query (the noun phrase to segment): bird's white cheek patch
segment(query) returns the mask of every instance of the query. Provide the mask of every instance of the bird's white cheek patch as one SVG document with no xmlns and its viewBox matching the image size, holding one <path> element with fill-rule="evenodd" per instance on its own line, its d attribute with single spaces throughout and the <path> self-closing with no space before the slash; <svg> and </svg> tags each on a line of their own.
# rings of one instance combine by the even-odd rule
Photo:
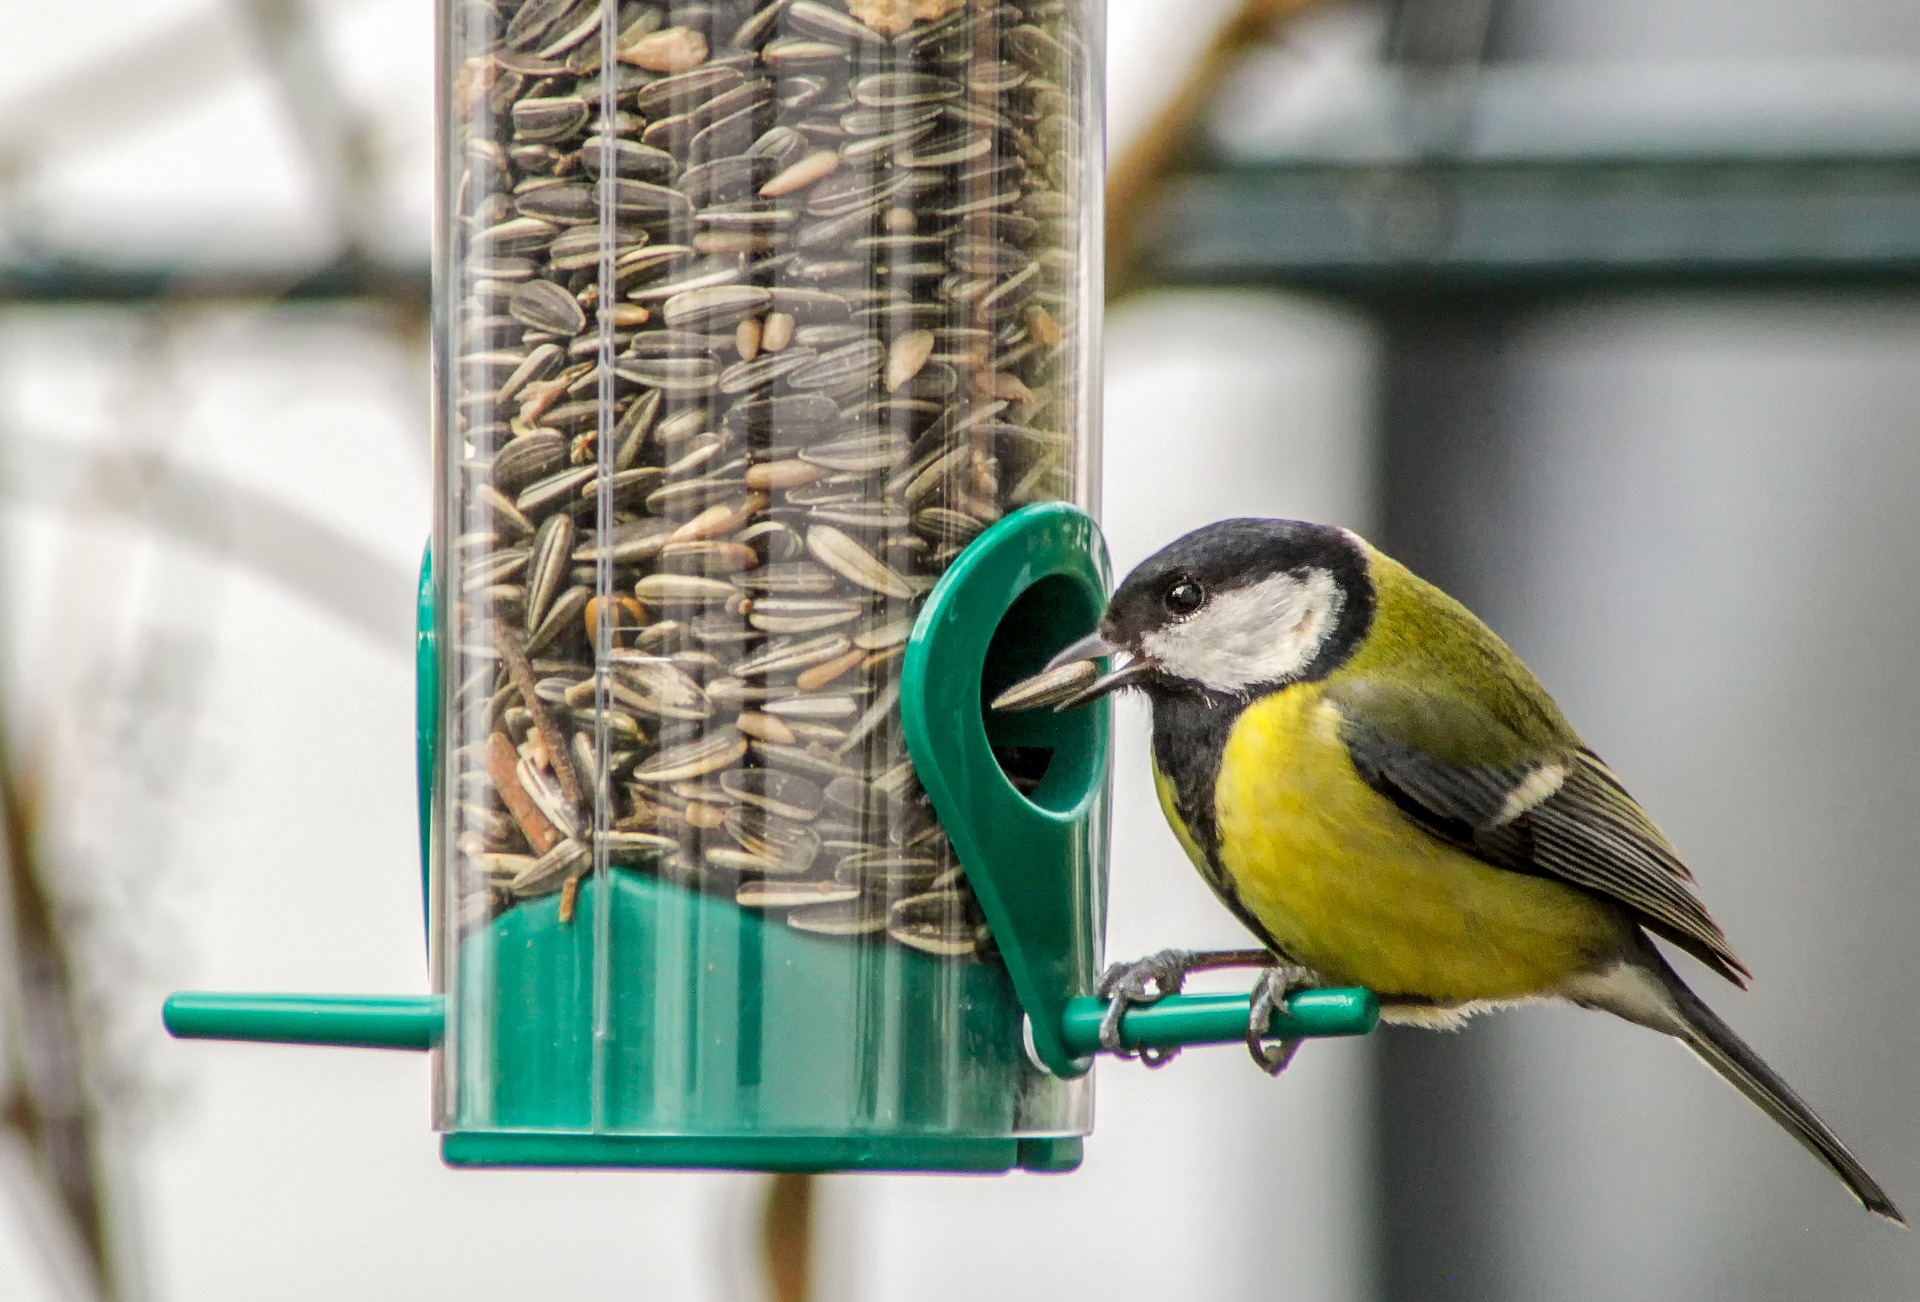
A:
<svg viewBox="0 0 1920 1302">
<path fill-rule="evenodd" d="M 1313 661 L 1336 625 L 1343 595 L 1330 572 L 1314 569 L 1301 578 L 1285 573 L 1214 597 L 1191 618 L 1149 634 L 1142 641 L 1141 650 L 1176 677 L 1188 679 L 1220 693 L 1244 693 L 1254 687 L 1294 679 Z"/>
</svg>

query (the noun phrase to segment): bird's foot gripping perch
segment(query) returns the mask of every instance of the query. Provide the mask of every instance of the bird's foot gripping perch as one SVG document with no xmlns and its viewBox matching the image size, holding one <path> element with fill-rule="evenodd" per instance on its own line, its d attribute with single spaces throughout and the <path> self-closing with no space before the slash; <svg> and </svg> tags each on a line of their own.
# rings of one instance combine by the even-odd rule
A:
<svg viewBox="0 0 1920 1302">
<path fill-rule="evenodd" d="M 1179 1049 L 1143 1047 L 1136 1053 L 1123 1047 L 1120 1024 L 1129 1008 L 1153 1004 L 1182 990 L 1187 976 L 1196 971 L 1245 966 L 1260 966 L 1272 963 L 1272 956 L 1262 950 L 1201 952 L 1167 949 L 1133 962 L 1118 962 L 1108 967 L 1097 984 L 1097 994 L 1110 1002 L 1100 1026 L 1100 1047 L 1118 1058 L 1139 1058 L 1147 1067 L 1161 1067 L 1178 1055 Z"/>
<path fill-rule="evenodd" d="M 1264 969 L 1252 992 L 1246 1043 L 1253 1060 L 1270 1076 L 1277 1076 L 1287 1068 L 1302 1041 L 1298 1039 L 1272 1039 L 1269 1030 L 1274 1013 L 1283 1009 L 1289 997 L 1303 990 L 1314 988 L 1317 983 L 1307 970 L 1280 963 Z"/>
</svg>

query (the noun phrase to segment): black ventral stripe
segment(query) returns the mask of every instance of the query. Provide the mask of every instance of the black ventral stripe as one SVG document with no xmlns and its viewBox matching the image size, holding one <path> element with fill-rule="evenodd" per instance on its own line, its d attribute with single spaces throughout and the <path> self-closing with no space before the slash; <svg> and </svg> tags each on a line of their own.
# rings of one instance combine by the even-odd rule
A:
<svg viewBox="0 0 1920 1302">
<path fill-rule="evenodd" d="M 1268 949 L 1280 954 L 1277 942 L 1245 905 L 1219 857 L 1220 832 L 1214 799 L 1227 741 L 1251 701 L 1193 689 L 1157 692 L 1153 710 L 1153 751 L 1156 768 L 1173 784 L 1175 811 L 1186 832 L 1203 853 L 1205 861 L 1199 868 L 1215 894 Z"/>
</svg>

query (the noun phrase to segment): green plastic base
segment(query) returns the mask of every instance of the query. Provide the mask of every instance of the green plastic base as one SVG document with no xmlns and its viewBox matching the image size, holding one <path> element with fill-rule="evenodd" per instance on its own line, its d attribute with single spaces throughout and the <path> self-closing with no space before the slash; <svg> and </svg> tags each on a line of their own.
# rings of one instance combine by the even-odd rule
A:
<svg viewBox="0 0 1920 1302">
<path fill-rule="evenodd" d="M 442 1160 L 455 1168 L 592 1168 L 709 1169 L 790 1172 L 887 1172 L 992 1174 L 1018 1170 L 1057 1173 L 1075 1170 L 1082 1161 L 1084 1145 L 1080 1138 L 967 1140 L 910 1138 L 680 1136 L 649 1137 L 538 1133 L 456 1132 L 442 1136 Z"/>
<path fill-rule="evenodd" d="M 573 920 L 560 922 L 558 897 L 525 902 L 462 941 L 457 998 L 448 1010 L 445 1073 L 455 1088 L 447 1131 L 462 1138 L 454 1154 L 541 1154 L 551 1136 L 558 1164 L 762 1165 L 798 1142 L 795 1165 L 919 1167 L 922 1153 L 934 1169 L 1011 1169 L 1020 1131 L 1061 1113 L 1049 1101 L 1068 1088 L 1027 1064 L 1021 1045 L 1022 1012 L 1002 966 L 989 960 L 933 958 L 875 938 L 826 938 L 801 933 L 783 921 L 657 878 L 616 870 L 607 884 L 584 881 Z M 463 1146 L 498 1135 L 505 1148 Z"/>
</svg>

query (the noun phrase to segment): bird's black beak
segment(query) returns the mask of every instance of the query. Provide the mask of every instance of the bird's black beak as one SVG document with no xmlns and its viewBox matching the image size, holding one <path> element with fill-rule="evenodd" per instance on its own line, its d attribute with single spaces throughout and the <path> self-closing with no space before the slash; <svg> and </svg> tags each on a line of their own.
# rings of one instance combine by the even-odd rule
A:
<svg viewBox="0 0 1920 1302">
<path fill-rule="evenodd" d="M 994 700 L 993 709 L 1012 712 L 1052 706 L 1057 711 L 1081 706 L 1131 685 L 1148 675 L 1155 667 L 1151 661 L 1133 657 L 1122 647 L 1116 646 L 1097 631 L 1057 653 L 1040 673 L 1012 686 Z M 1097 661 L 1122 656 L 1128 658 L 1102 675 Z"/>
</svg>

